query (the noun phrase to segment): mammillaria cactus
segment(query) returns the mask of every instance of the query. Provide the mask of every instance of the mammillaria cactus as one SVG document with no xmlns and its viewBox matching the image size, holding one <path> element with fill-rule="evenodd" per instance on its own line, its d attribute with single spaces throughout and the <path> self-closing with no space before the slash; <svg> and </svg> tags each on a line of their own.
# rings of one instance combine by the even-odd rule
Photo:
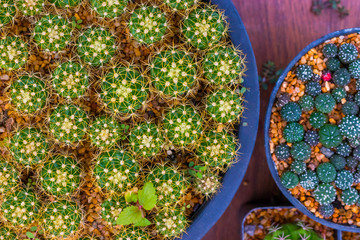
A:
<svg viewBox="0 0 360 240">
<path fill-rule="evenodd" d="M 6 25 L 12 21 L 16 13 L 16 9 L 14 5 L 14 1 L 12 0 L 0 0 L 0 28 Z"/>
<path fill-rule="evenodd" d="M 96 165 L 94 168 L 94 175 L 100 187 L 109 191 L 112 193 L 119 191 L 123 191 L 130 188 L 135 186 L 136 183 L 139 176 L 140 167 L 139 166 L 133 155 L 126 151 L 122 150 L 111 150 L 100 153 L 96 160 Z"/>
<path fill-rule="evenodd" d="M 44 82 L 35 76 L 30 76 L 24 75 L 21 76 L 12 83 L 10 91 L 11 102 L 20 113 L 34 114 L 44 108 L 47 102 L 47 99 L 49 95 Z"/>
<path fill-rule="evenodd" d="M 73 99 L 84 95 L 89 85 L 89 79 L 88 73 L 84 67 L 80 64 L 76 62 L 69 61 L 61 64 L 57 67 L 55 69 L 52 74 L 52 84 L 57 93 L 62 97 L 69 99 Z"/>
<path fill-rule="evenodd" d="M 48 203 L 43 210 L 42 219 L 45 230 L 46 230 L 44 234 L 52 238 L 66 238 L 72 236 L 79 230 L 81 222 L 82 222 L 83 218 L 81 210 L 77 203 L 72 201 L 64 200 L 59 200 L 61 201 L 56 201 Z"/>
<path fill-rule="evenodd" d="M 115 53 L 115 39 L 113 35 L 107 30 L 101 27 L 90 27 L 80 35 L 77 41 L 77 51 L 82 61 L 92 66 L 98 67 L 103 65 L 111 59 Z"/>
<path fill-rule="evenodd" d="M 129 127 L 127 125 L 121 124 L 111 117 L 105 116 L 100 116 L 93 121 L 90 125 L 89 130 L 89 135 L 91 143 L 95 146 L 102 149 L 108 149 L 112 147 L 119 141 L 124 138 L 124 129 L 126 129 Z"/>
<path fill-rule="evenodd" d="M 210 196 L 218 191 L 221 185 L 220 178 L 218 175 L 210 173 L 206 173 L 200 178 L 195 178 L 194 182 L 195 182 L 196 189 L 200 192 L 205 195 L 206 198 L 209 198 Z"/>
<path fill-rule="evenodd" d="M 128 0 L 110 0 L 106 1 L 98 0 L 92 0 L 90 1 L 91 7 L 100 17 L 111 18 L 115 18 L 120 16 L 125 10 L 128 3 Z"/>
<path fill-rule="evenodd" d="M 196 143 L 202 133 L 202 118 L 193 107 L 184 105 L 180 105 L 171 109 L 164 117 L 163 121 L 163 125 L 164 131 L 170 143 L 178 147 L 184 148 L 189 147 Z"/>
<path fill-rule="evenodd" d="M 88 124 L 88 116 L 81 108 L 74 105 L 68 104 L 70 105 L 59 105 L 51 114 L 49 119 L 50 127 L 49 126 L 50 131 L 54 137 L 56 142 L 61 142 L 67 144 L 71 144 L 82 140 L 87 130 Z"/>
<path fill-rule="evenodd" d="M 129 117 L 144 106 L 148 97 L 148 90 L 149 88 L 148 83 L 144 76 L 137 70 L 133 66 L 124 67 L 126 66 L 122 66 L 111 69 L 109 73 L 104 76 L 101 81 L 101 91 L 99 95 L 107 110 L 114 114 L 127 114 Z"/>
<path fill-rule="evenodd" d="M 164 0 L 165 3 L 175 11 L 179 11 L 186 10 L 193 7 L 195 5 L 200 1 L 198 0 Z"/>
<path fill-rule="evenodd" d="M 107 224 L 112 225 L 116 225 L 116 221 L 122 211 L 127 205 L 127 204 L 123 195 L 114 195 L 112 196 L 101 203 L 101 214 L 102 218 Z"/>
<path fill-rule="evenodd" d="M 221 170 L 225 170 L 226 167 L 230 167 L 234 162 L 238 148 L 236 144 L 235 138 L 230 134 L 226 132 L 206 131 L 204 135 L 200 141 L 200 145 L 197 148 L 197 154 L 200 160 L 210 167 Z"/>
<path fill-rule="evenodd" d="M 222 89 L 213 92 L 207 99 L 206 104 L 206 108 L 209 114 L 212 119 L 219 123 L 228 123 L 232 124 L 236 122 L 240 117 L 243 111 L 243 99 L 242 95 L 230 90 L 226 89 Z"/>
<path fill-rule="evenodd" d="M 147 233 L 149 232 L 144 231 L 144 229 L 140 227 L 136 227 L 130 226 L 122 230 L 119 234 L 115 236 L 115 240 L 126 240 L 131 239 L 142 240 L 146 240 L 151 239 L 149 234 Z"/>
<path fill-rule="evenodd" d="M 323 238 L 318 235 L 315 231 L 301 222 L 297 222 L 299 223 L 290 223 L 284 224 L 280 226 L 272 226 L 269 231 L 269 233 L 265 236 L 264 240 L 306 240 L 304 239 L 313 240 L 322 240 Z"/>
<path fill-rule="evenodd" d="M 14 166 L 14 165 L 10 163 L 5 161 L 4 159 L 0 158 L 0 192 L 1 194 L 5 193 L 10 192 L 19 184 L 20 180 L 19 174 L 17 170 Z"/>
<path fill-rule="evenodd" d="M 168 29 L 168 25 L 167 18 L 166 14 L 157 6 L 152 6 L 142 5 L 133 11 L 128 24 L 129 29 L 131 34 L 139 43 L 143 44 L 150 45 L 159 41 L 163 39 Z"/>
<path fill-rule="evenodd" d="M 40 131 L 39 129 L 35 128 L 25 128 L 18 131 L 11 137 L 9 150 L 11 154 L 16 162 L 28 167 L 41 164 L 45 160 L 49 150 L 49 145 L 47 140 L 45 134 Z"/>
<path fill-rule="evenodd" d="M 141 157 L 151 157 L 155 156 L 160 153 L 162 148 L 164 144 L 164 138 L 162 132 L 156 123 L 145 122 L 137 125 L 132 129 L 129 136 L 129 140 L 130 146 L 133 152 L 137 155 Z"/>
<path fill-rule="evenodd" d="M 65 48 L 69 44 L 72 32 L 72 28 L 68 21 L 59 15 L 48 15 L 41 18 L 36 24 L 34 31 L 34 39 L 41 49 L 52 52 L 61 50 Z"/>
<path fill-rule="evenodd" d="M 185 93 L 188 93 L 191 88 L 194 84 L 196 80 L 197 75 L 196 64 L 192 56 L 187 51 L 182 49 L 178 49 L 174 47 L 161 51 L 155 55 L 150 63 L 150 75 L 152 79 L 152 83 L 157 91 L 161 94 L 167 96 L 173 97 L 177 97 Z"/>
<path fill-rule="evenodd" d="M 48 194 L 54 195 L 59 197 L 68 196 L 72 194 L 79 187 L 80 183 L 80 178 L 81 170 L 78 164 L 75 159 L 70 156 L 56 155 L 48 160 L 39 170 L 39 178 L 41 186 Z"/>
<path fill-rule="evenodd" d="M 40 209 L 40 204 L 36 195 L 32 190 L 24 189 L 20 188 L 16 190 L 5 195 L 3 201 L 1 205 L 1 210 L 3 214 L 4 219 L 8 222 L 15 227 L 24 227 L 35 222 L 38 218 L 38 216 Z"/>
<path fill-rule="evenodd" d="M 213 84 L 219 85 L 223 85 L 236 84 L 241 83 L 243 75 L 246 69 L 242 52 L 237 49 L 233 46 L 219 46 L 214 48 L 207 52 L 202 62 L 204 74 L 207 81 Z"/>
<path fill-rule="evenodd" d="M 226 33 L 227 26 L 222 13 L 210 6 L 206 5 L 197 8 L 193 10 L 185 17 L 181 30 L 186 42 L 190 44 L 194 47 L 199 49 L 204 50 L 210 47 L 214 47 L 219 44 L 219 43 Z"/>
<path fill-rule="evenodd" d="M 175 168 L 171 166 L 163 165 L 158 165 L 149 170 L 146 180 L 153 183 L 156 189 L 156 193 L 158 200 L 158 206 L 170 207 L 179 202 L 181 198 L 184 194 L 187 187 L 187 182 L 182 173 L 181 173 Z"/>
<path fill-rule="evenodd" d="M 49 2 L 54 3 L 56 7 L 65 8 L 75 7 L 76 6 L 80 4 L 82 0 L 49 0 Z"/>
<path fill-rule="evenodd" d="M 10 239 L 13 240 L 17 239 L 17 236 L 15 232 L 14 232 L 10 229 L 6 227 L 0 227 L 0 240 L 6 240 Z"/>
<path fill-rule="evenodd" d="M 26 63 L 28 56 L 28 49 L 26 43 L 19 37 L 4 37 L 0 39 L 0 57 L 1 55 L 0 64 L 0 68 L 6 70 L 16 70 L 20 68 Z"/>
<path fill-rule="evenodd" d="M 167 238 L 173 238 L 180 237 L 185 231 L 187 224 L 187 222 L 184 213 L 181 209 L 174 209 L 172 210 L 164 210 L 157 213 L 154 220 L 155 220 L 156 232 L 161 236 Z"/>
<path fill-rule="evenodd" d="M 45 5 L 45 0 L 30 0 L 32 1 L 26 0 L 18 0 L 14 2 L 16 2 L 16 6 L 22 13 L 23 14 L 27 16 L 33 16 L 41 13 Z"/>
</svg>

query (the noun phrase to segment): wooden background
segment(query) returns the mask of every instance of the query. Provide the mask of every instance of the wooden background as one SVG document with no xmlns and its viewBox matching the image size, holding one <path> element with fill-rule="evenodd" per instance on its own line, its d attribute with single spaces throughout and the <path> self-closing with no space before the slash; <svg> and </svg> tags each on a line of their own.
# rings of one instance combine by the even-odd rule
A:
<svg viewBox="0 0 360 240">
<path fill-rule="evenodd" d="M 320 16 L 315 16 L 310 12 L 311 4 L 311 0 L 233 0 L 234 3 L 243 20 L 250 38 L 254 50 L 258 68 L 260 70 L 263 63 L 269 60 L 274 61 L 278 67 L 284 69 L 287 65 L 296 55 L 300 51 L 311 42 L 324 35 L 337 30 L 354 27 L 360 27 L 360 15 L 357 10 L 360 10 L 360 0 L 342 0 L 342 2 L 350 11 L 350 15 L 340 20 L 337 12 L 330 10 L 324 10 Z M 221 218 L 217 223 L 207 234 L 203 239 L 206 240 L 237 240 L 241 239 L 241 215 L 244 214 L 246 204 L 253 203 L 278 205 L 287 202 L 281 194 L 271 176 L 266 161 L 263 132 L 265 114 L 272 87 L 268 91 L 261 90 L 261 98 L 259 130 L 256 145 L 250 164 L 243 182 L 232 202 Z"/>
</svg>

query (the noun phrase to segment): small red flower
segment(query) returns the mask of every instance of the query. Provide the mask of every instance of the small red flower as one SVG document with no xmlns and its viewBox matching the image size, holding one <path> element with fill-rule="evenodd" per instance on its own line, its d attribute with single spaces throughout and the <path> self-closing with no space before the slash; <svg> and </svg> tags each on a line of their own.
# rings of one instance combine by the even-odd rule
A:
<svg viewBox="0 0 360 240">
<path fill-rule="evenodd" d="M 330 71 L 326 71 L 325 73 L 324 71 L 321 77 L 323 81 L 330 81 L 332 79 L 331 72 Z"/>
</svg>

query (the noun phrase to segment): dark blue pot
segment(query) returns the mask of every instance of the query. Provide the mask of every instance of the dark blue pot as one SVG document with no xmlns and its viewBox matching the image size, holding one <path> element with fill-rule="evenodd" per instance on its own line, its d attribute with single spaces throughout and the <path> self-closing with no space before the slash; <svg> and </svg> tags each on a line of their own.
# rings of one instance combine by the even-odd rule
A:
<svg viewBox="0 0 360 240">
<path fill-rule="evenodd" d="M 355 232 L 360 232 L 360 228 L 354 226 L 350 226 L 339 224 L 323 219 L 317 217 L 312 213 L 285 188 L 281 183 L 275 164 L 272 159 L 270 152 L 269 141 L 270 143 L 269 133 L 268 135 L 270 123 L 271 111 L 273 105 L 278 91 L 282 84 L 287 74 L 300 59 L 304 55 L 311 49 L 329 39 L 343 35 L 347 35 L 353 33 L 360 33 L 360 28 L 352 28 L 338 31 L 328 34 L 318 39 L 310 44 L 301 51 L 290 63 L 286 68 L 283 73 L 279 78 L 275 86 L 271 95 L 266 115 L 265 127 L 264 132 L 266 153 L 268 165 L 271 173 L 277 185 L 281 191 L 290 202 L 297 208 L 302 212 L 312 219 L 326 226 L 336 229 L 344 231 Z"/>
<path fill-rule="evenodd" d="M 188 233 L 183 235 L 182 239 L 187 240 L 194 240 L 201 239 L 219 219 L 230 203 L 242 181 L 248 166 L 255 143 L 257 133 L 259 117 L 259 102 L 260 98 L 259 93 L 259 88 L 256 63 L 251 44 L 242 21 L 236 9 L 231 0 L 213 0 L 211 3 L 217 5 L 219 9 L 223 10 L 230 25 L 230 36 L 234 45 L 239 47 L 246 56 L 247 66 L 248 69 L 244 81 L 243 86 L 249 89 L 244 95 L 246 102 L 242 120 L 238 136 L 241 146 L 240 153 L 237 160 L 238 162 L 231 167 L 226 173 L 223 179 L 223 185 L 219 192 L 203 205 L 196 213 L 189 228 L 185 231 Z"/>
</svg>

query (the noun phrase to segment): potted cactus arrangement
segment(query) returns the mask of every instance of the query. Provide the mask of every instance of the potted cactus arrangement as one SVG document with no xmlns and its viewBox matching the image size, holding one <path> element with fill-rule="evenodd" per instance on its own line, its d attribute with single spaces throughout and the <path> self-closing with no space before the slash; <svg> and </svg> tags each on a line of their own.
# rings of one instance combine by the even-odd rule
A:
<svg viewBox="0 0 360 240">
<path fill-rule="evenodd" d="M 239 160 L 240 144 L 236 135 L 245 106 L 247 89 L 244 85 L 246 66 L 245 54 L 229 40 L 229 27 L 224 11 L 211 4 L 193 0 L 178 1 L 174 0 L 153 1 L 45 0 L 25 1 L 0 0 L 0 90 L 5 94 L 0 96 L 2 131 L 0 136 L 2 153 L 0 164 L 1 224 L 0 239 L 172 239 L 182 237 L 198 208 L 221 189 L 223 175 Z"/>
</svg>

